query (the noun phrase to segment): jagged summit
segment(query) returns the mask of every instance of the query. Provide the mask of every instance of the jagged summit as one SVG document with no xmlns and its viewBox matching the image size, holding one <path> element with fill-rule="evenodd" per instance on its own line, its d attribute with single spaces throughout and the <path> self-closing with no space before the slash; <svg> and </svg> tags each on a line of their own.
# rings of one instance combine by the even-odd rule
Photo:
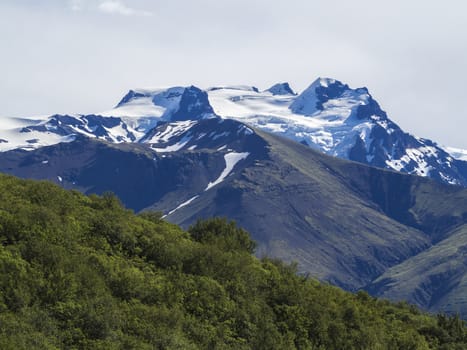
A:
<svg viewBox="0 0 467 350">
<path fill-rule="evenodd" d="M 187 87 L 174 87 L 163 89 L 138 89 L 130 90 L 122 99 L 113 110 L 101 113 L 106 116 L 135 117 L 151 117 L 158 118 L 165 121 L 176 120 L 181 120 L 200 119 L 216 117 L 209 103 L 206 92 L 197 87 L 192 85 Z"/>
<path fill-rule="evenodd" d="M 359 89 L 355 90 L 350 89 L 348 85 L 334 79 L 328 78 L 318 78 L 296 98 L 290 106 L 290 110 L 295 113 L 308 116 L 312 115 L 318 111 L 323 111 L 325 108 L 324 104 L 330 100 L 343 98 L 347 100 L 352 97 L 356 101 L 360 100 L 364 104 L 368 98 L 368 94 Z"/>
<path fill-rule="evenodd" d="M 291 88 L 289 84 L 290 83 L 285 82 L 283 83 L 278 83 L 266 90 L 274 95 L 296 95 L 296 94 Z"/>
<path fill-rule="evenodd" d="M 209 102 L 208 98 L 208 94 L 195 86 L 191 86 L 183 90 L 177 108 L 171 113 L 170 118 L 171 121 L 194 120 L 204 119 L 209 118 L 213 118 L 217 117 L 214 112 L 212 107 Z"/>
</svg>

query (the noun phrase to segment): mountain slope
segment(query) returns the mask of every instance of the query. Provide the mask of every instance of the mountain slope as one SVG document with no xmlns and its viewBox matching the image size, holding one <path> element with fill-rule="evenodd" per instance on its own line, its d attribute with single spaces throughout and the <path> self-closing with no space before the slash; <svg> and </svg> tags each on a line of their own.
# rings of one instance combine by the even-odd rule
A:
<svg viewBox="0 0 467 350">
<path fill-rule="evenodd" d="M 448 237 L 429 249 L 388 270 L 367 288 L 372 294 L 395 300 L 406 300 L 427 310 L 435 312 L 440 310 L 452 314 L 460 312 L 464 313 L 467 308 L 467 224 L 454 229 L 447 235 Z"/>
<path fill-rule="evenodd" d="M 41 148 L 35 151 L 11 151 L 0 154 L 1 171 L 21 176 L 52 180 L 67 188 L 73 188 L 89 193 L 112 191 L 129 207 L 138 210 L 150 208 L 163 211 L 168 220 L 188 226 L 201 217 L 224 216 L 237 220 L 239 225 L 249 230 L 259 244 L 258 253 L 298 262 L 300 270 L 353 291 L 364 287 L 388 269 L 429 248 L 431 244 L 445 237 L 446 232 L 467 219 L 467 190 L 458 187 L 438 185 L 425 179 L 377 169 L 327 156 L 290 140 L 253 130 L 236 121 L 211 118 L 187 125 L 185 121 L 161 124 L 152 132 L 159 143 L 163 138 L 165 143 L 115 144 L 84 138 L 71 143 Z M 446 203 L 443 210 L 436 210 L 426 195 L 432 195 Z M 175 145 L 177 150 L 166 151 Z"/>
<path fill-rule="evenodd" d="M 265 157 L 260 158 L 239 173 L 239 169 L 226 181 L 170 215 L 167 219 L 187 226 L 199 217 L 226 216 L 236 220 L 239 224 L 252 232 L 254 239 L 259 242 L 259 254 L 268 254 L 290 261 L 298 261 L 301 270 L 349 289 L 357 288 L 395 262 L 401 261 L 426 247 L 429 240 L 423 233 L 406 227 L 388 218 L 375 205 L 362 201 L 325 168 L 332 165 L 332 160 L 299 145 L 280 139 L 273 138 L 273 143 L 268 140 L 268 151 Z M 156 204 L 155 209 L 163 209 L 164 202 Z M 377 259 L 378 249 L 386 252 Z"/>
</svg>

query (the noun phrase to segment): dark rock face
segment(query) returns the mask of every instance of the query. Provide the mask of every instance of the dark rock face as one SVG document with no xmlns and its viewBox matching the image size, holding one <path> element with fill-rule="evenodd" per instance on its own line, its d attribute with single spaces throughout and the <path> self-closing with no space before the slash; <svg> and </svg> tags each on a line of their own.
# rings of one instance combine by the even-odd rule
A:
<svg viewBox="0 0 467 350">
<path fill-rule="evenodd" d="M 111 117 L 106 117 L 95 115 L 85 115 L 87 116 L 83 116 L 83 117 L 87 122 L 89 128 L 99 127 L 103 127 L 112 128 L 117 126 L 122 122 L 121 118 Z"/>
<path fill-rule="evenodd" d="M 386 112 L 384 112 L 376 101 L 370 96 L 367 104 L 360 105 L 357 109 L 357 113 L 356 114 L 358 119 L 361 120 L 367 120 L 371 119 L 372 116 L 376 116 L 381 120 L 386 120 L 387 116 Z"/>
<path fill-rule="evenodd" d="M 318 100 L 317 107 L 318 109 L 323 110 L 323 104 L 330 100 L 330 99 L 334 99 L 339 97 L 346 91 L 350 89 L 348 85 L 344 84 L 339 81 L 335 81 L 330 83 L 325 86 L 318 86 L 315 90 L 316 96 Z"/>
<path fill-rule="evenodd" d="M 201 118 L 211 117 L 215 117 L 214 112 L 209 102 L 207 93 L 194 86 L 192 86 L 185 89 L 181 97 L 178 109 L 171 115 L 171 120 L 174 121 L 197 120 Z"/>
<path fill-rule="evenodd" d="M 286 83 L 279 83 L 274 85 L 265 91 L 268 91 L 274 95 L 296 95 L 296 94 L 291 88 L 289 84 L 290 83 L 284 82 Z"/>
<path fill-rule="evenodd" d="M 349 154 L 349 159 L 352 160 L 362 163 L 368 163 L 367 156 L 366 146 L 363 140 L 359 137 L 357 137 L 354 146 L 350 149 Z"/>
</svg>

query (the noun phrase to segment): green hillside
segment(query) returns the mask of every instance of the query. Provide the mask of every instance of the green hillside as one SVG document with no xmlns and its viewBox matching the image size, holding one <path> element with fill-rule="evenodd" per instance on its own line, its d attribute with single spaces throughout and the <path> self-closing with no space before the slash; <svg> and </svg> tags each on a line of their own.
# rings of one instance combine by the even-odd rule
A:
<svg viewBox="0 0 467 350">
<path fill-rule="evenodd" d="M 389 269 L 369 286 L 371 293 L 378 292 L 382 297 L 400 300 L 407 300 L 429 311 L 443 310 L 453 315 L 460 310 L 467 310 L 467 274 L 465 270 L 467 259 L 467 225 L 462 225 L 452 231 L 448 237 L 429 249 Z"/>
<path fill-rule="evenodd" d="M 467 348 L 467 328 L 459 318 L 431 317 L 405 304 L 394 304 L 369 297 L 366 293 L 351 294 L 296 274 L 294 267 L 269 259 L 259 260 L 252 255 L 255 246 L 246 232 L 223 219 L 213 219 L 197 223 L 187 232 L 160 219 L 159 215 L 147 213 L 137 216 L 122 207 L 113 195 L 87 197 L 75 191 L 66 191 L 50 183 L 28 181 L 0 175 L 0 349 L 463 349 Z"/>
</svg>

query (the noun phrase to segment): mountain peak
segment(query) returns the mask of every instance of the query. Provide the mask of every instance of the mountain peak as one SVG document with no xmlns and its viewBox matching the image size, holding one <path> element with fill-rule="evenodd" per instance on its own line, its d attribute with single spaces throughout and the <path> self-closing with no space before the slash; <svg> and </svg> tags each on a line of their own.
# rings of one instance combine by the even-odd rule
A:
<svg viewBox="0 0 467 350">
<path fill-rule="evenodd" d="M 326 77 L 319 77 L 310 85 L 316 87 L 321 86 L 326 88 L 332 85 L 338 84 L 339 85 L 343 85 L 342 82 L 339 81 L 335 79 Z"/>
<path fill-rule="evenodd" d="M 346 93 L 350 93 L 356 97 L 364 97 L 365 100 L 369 95 L 366 88 L 352 89 L 347 85 L 335 79 L 329 78 L 323 78 L 321 77 L 317 79 L 307 88 L 300 94 L 290 106 L 291 111 L 298 114 L 307 115 L 311 115 L 317 111 L 323 111 L 324 107 L 324 104 L 330 100 L 341 98 Z"/>
<path fill-rule="evenodd" d="M 282 83 L 278 83 L 266 90 L 274 95 L 296 95 L 296 94 L 291 88 L 289 84 L 290 83 L 284 82 Z"/>
<path fill-rule="evenodd" d="M 147 97 L 144 93 L 138 92 L 132 89 L 128 91 L 128 92 L 120 101 L 116 106 L 115 108 L 118 108 L 126 104 L 132 100 L 136 98 Z"/>
<path fill-rule="evenodd" d="M 204 91 L 192 85 L 184 89 L 179 102 L 178 107 L 176 111 L 172 113 L 170 119 L 173 121 L 194 120 L 210 118 L 216 117 L 212 107 L 209 102 L 208 98 L 208 94 Z"/>
</svg>

